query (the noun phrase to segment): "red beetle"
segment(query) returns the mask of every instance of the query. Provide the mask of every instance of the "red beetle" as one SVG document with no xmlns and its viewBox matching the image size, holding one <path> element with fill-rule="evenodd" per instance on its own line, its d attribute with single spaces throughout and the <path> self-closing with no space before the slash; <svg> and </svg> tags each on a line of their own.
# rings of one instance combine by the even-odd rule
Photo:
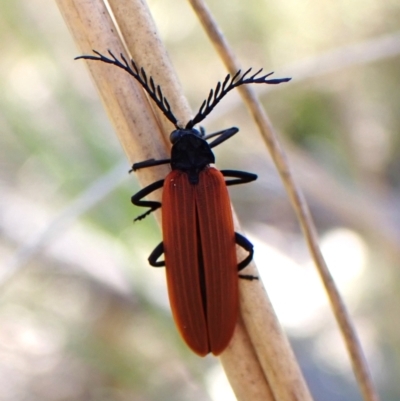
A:
<svg viewBox="0 0 400 401">
<path fill-rule="evenodd" d="M 198 355 L 204 356 L 209 353 L 220 354 L 228 345 L 233 335 L 238 313 L 238 277 L 250 280 L 258 277 L 236 273 L 249 265 L 253 255 L 253 246 L 245 237 L 235 232 L 227 186 L 249 182 L 258 178 L 255 174 L 232 170 L 218 170 L 210 165 L 216 161 L 212 149 L 238 132 L 237 128 L 233 127 L 206 136 L 203 129 L 198 130 L 193 127 L 203 120 L 229 91 L 240 85 L 254 83 L 280 84 L 291 79 L 267 79 L 272 73 L 259 77 L 261 70 L 247 78 L 251 69 L 241 75 L 240 71 L 231 78 L 229 73 L 223 83 L 218 83 L 215 90 L 211 90 L 208 99 L 204 101 L 198 113 L 184 128 L 180 127 L 159 87 L 155 85 L 151 76 L 148 82 L 145 71 L 138 68 L 132 59 L 129 64 L 121 53 L 121 62 L 110 52 L 111 59 L 95 51 L 96 56 L 81 56 L 77 58 L 102 61 L 122 68 L 134 77 L 142 86 L 164 114 L 177 128 L 169 135 L 172 146 L 170 159 L 157 160 L 151 159 L 133 165 L 131 171 L 169 163 L 172 169 L 166 178 L 153 183 L 132 196 L 132 203 L 138 206 L 149 207 L 149 210 L 134 220 L 139 220 L 162 206 L 162 222 L 163 242 L 156 247 L 149 257 L 149 263 L 154 267 L 166 266 L 166 270 L 169 298 L 174 319 L 179 331 L 187 344 Z M 161 187 L 163 188 L 162 203 L 142 199 Z M 238 263 L 236 256 L 236 243 L 248 252 L 247 258 Z M 164 253 L 164 261 L 157 260 Z M 206 141 L 216 137 L 212 142 Z"/>
</svg>

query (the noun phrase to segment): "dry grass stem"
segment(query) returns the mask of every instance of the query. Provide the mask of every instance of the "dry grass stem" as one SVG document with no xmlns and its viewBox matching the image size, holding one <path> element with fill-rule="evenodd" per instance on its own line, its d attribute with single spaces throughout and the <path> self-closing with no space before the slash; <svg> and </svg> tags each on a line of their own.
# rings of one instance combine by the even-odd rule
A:
<svg viewBox="0 0 400 401">
<path fill-rule="evenodd" d="M 221 358 L 239 400 L 276 400 L 285 401 L 310 399 L 298 371 L 293 355 L 274 315 L 270 303 L 264 298 L 264 291 L 260 283 L 240 283 L 242 292 L 242 311 L 252 313 L 255 317 L 251 322 L 252 330 L 258 332 L 258 345 L 251 341 L 254 337 L 247 334 L 249 319 L 243 318 L 246 324 L 242 326 L 240 318 L 232 342 Z M 188 107 L 164 49 L 157 35 L 154 24 L 146 7 L 141 1 L 132 1 L 125 3 L 110 1 L 118 27 L 117 29 L 103 2 L 99 0 L 57 0 L 59 7 L 82 54 L 91 54 L 92 48 L 105 53 L 109 48 L 117 55 L 121 53 L 133 55 L 138 63 L 161 84 L 164 92 L 178 117 L 186 121 L 190 115 Z M 129 75 L 115 68 L 92 61 L 87 63 L 108 113 L 130 162 L 144 160 L 150 158 L 165 158 L 169 154 L 166 138 L 172 126 L 156 112 L 142 90 Z M 139 176 L 143 187 L 166 175 L 167 169 L 162 167 L 143 170 Z M 253 351 L 261 348 L 268 355 L 270 374 L 267 381 L 264 371 L 266 367 L 259 364 L 259 354 Z M 269 332 L 268 342 L 259 334 Z M 272 392 L 268 383 L 270 377 L 274 383 Z M 270 316 L 266 321 L 260 318 L 264 315 Z M 121 31 L 124 38 L 118 37 Z M 250 291 L 242 290 L 249 287 Z"/>
<path fill-rule="evenodd" d="M 130 163 L 151 158 L 168 158 L 168 151 L 162 130 L 147 97 L 140 86 L 135 80 L 123 71 L 98 62 L 87 62 L 87 66 L 95 83 L 107 112 Z M 105 53 L 110 49 L 117 55 L 121 53 L 127 53 L 123 43 L 103 1 L 99 0 L 56 0 L 61 12 L 75 40 L 80 54 L 92 54 L 92 49 L 97 49 Z M 159 179 L 167 174 L 168 168 L 164 166 L 151 169 L 145 169 L 139 172 L 138 177 L 143 186 L 149 183 Z M 159 198 L 161 194 L 157 193 L 155 198 Z"/>
<path fill-rule="evenodd" d="M 292 175 L 285 154 L 278 141 L 271 124 L 251 88 L 247 87 L 240 87 L 240 92 L 259 128 L 267 145 L 276 166 L 278 170 L 299 220 L 308 246 L 313 259 L 317 267 L 329 297 L 333 311 L 342 332 L 352 363 L 354 372 L 362 394 L 365 401 L 377 401 L 378 397 L 375 391 L 359 340 L 345 306 L 334 283 L 318 245 L 317 234 L 305 200 Z M 228 69 L 232 74 L 240 68 L 233 53 L 202 0 L 190 0 L 190 1 L 205 29 Z"/>
</svg>

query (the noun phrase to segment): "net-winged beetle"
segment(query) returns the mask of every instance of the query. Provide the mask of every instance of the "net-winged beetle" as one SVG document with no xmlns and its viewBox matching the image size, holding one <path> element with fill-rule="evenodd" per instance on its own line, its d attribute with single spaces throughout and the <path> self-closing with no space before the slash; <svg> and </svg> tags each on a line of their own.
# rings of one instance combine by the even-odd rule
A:
<svg viewBox="0 0 400 401">
<path fill-rule="evenodd" d="M 276 84 L 287 82 L 291 78 L 267 79 L 272 73 L 260 76 L 261 70 L 250 76 L 251 68 L 242 74 L 240 70 L 232 77 L 228 74 L 223 82 L 219 82 L 203 103 L 195 117 L 187 123 L 185 127 L 180 127 L 160 87 L 156 86 L 152 78 L 148 78 L 143 68 L 138 68 L 132 59 L 129 63 L 122 54 L 120 61 L 109 50 L 110 58 L 94 50 L 95 55 L 85 55 L 76 58 L 100 61 L 114 65 L 126 71 L 136 79 L 176 129 L 169 135 L 172 146 L 170 159 L 156 160 L 152 159 L 133 164 L 132 171 L 169 163 L 172 170 L 166 178 L 153 183 L 132 196 L 132 204 L 150 209 L 134 220 L 139 220 L 162 206 L 162 226 L 163 240 L 149 256 L 149 263 L 154 267 L 166 266 L 168 292 L 173 316 L 179 331 L 187 344 L 196 354 L 203 356 L 211 352 L 217 356 L 227 347 L 233 335 L 238 313 L 238 273 L 251 262 L 253 254 L 253 245 L 242 235 L 235 232 L 227 186 L 250 182 L 258 178 L 255 174 L 233 170 L 219 170 L 209 165 L 216 162 L 212 149 L 237 133 L 239 128 L 234 127 L 206 135 L 203 129 L 198 130 L 193 127 L 202 121 L 228 92 L 241 85 L 256 83 Z M 162 203 L 142 199 L 159 188 L 163 188 Z M 249 253 L 246 258 L 238 263 L 236 255 L 236 243 Z M 239 274 L 240 278 L 252 280 L 257 277 Z M 163 253 L 164 261 L 158 261 Z"/>
</svg>

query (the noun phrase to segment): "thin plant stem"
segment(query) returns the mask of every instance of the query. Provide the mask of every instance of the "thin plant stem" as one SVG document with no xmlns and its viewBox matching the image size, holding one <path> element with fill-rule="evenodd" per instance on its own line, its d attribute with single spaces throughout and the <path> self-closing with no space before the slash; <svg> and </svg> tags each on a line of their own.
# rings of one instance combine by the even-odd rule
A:
<svg viewBox="0 0 400 401">
<path fill-rule="evenodd" d="M 297 216 L 310 252 L 331 302 L 331 306 L 343 336 L 353 366 L 353 370 L 357 380 L 363 397 L 365 401 L 379 401 L 378 396 L 374 388 L 367 364 L 354 326 L 331 275 L 319 247 L 316 230 L 303 194 L 294 180 L 284 151 L 279 142 L 276 134 L 266 114 L 257 99 L 251 87 L 243 87 L 239 89 L 243 98 L 260 130 L 283 182 Z M 241 68 L 231 49 L 206 5 L 203 0 L 189 0 L 210 39 L 214 45 L 229 71 L 232 73 Z"/>
</svg>

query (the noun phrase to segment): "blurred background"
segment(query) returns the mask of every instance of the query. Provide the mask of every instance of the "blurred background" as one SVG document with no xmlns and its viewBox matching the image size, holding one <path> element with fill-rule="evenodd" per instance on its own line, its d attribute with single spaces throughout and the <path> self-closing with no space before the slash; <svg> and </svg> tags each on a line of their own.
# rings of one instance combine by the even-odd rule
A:
<svg viewBox="0 0 400 401">
<path fill-rule="evenodd" d="M 131 221 L 141 212 L 130 204 L 130 197 L 139 187 L 110 125 L 83 62 L 72 61 L 79 54 L 54 2 L 41 0 L 0 3 L 0 42 L 2 46 L 0 68 L 0 254 L 0 401 L 41 400 L 234 400 L 216 358 L 194 356 L 179 338 L 170 315 L 163 269 L 149 268 L 146 257 L 162 238 L 153 217 L 134 225 Z M 292 76 L 291 83 L 256 89 L 283 142 L 295 175 L 304 191 L 320 235 L 322 250 L 352 315 L 382 400 L 400 400 L 400 351 L 400 111 L 400 4 L 397 0 L 309 1 L 209 1 L 209 5 L 244 66 L 276 71 L 276 77 Z M 238 125 L 241 133 L 215 150 L 219 167 L 249 171 L 259 174 L 258 182 L 230 189 L 232 199 L 246 233 L 255 246 L 255 258 L 279 318 L 292 343 L 315 400 L 356 401 L 361 400 L 340 335 L 288 199 L 255 126 L 235 92 L 222 102 L 204 124 L 208 132 Z M 194 111 L 226 72 L 187 2 L 152 0 L 148 3 Z"/>
</svg>

